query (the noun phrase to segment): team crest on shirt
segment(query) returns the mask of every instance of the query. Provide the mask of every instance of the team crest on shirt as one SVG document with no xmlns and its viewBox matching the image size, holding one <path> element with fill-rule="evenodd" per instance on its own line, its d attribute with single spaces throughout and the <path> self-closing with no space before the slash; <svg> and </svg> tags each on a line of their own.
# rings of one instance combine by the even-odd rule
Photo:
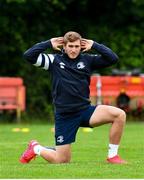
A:
<svg viewBox="0 0 144 180">
<path fill-rule="evenodd" d="M 77 65 L 77 69 L 82 69 L 86 66 L 85 65 L 83 62 L 79 62 Z"/>
</svg>

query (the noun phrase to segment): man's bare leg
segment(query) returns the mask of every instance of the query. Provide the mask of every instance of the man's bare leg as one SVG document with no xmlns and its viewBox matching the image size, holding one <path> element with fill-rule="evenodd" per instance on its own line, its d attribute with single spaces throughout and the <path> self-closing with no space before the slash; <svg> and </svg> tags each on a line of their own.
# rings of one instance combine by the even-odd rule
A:
<svg viewBox="0 0 144 180">
<path fill-rule="evenodd" d="M 41 149 L 40 156 L 44 158 L 46 160 L 51 163 L 69 163 L 71 159 L 71 145 L 69 144 L 65 145 L 56 146 L 56 150 L 54 150 L 43 148 Z"/>
<path fill-rule="evenodd" d="M 117 159 L 117 155 L 120 142 L 123 132 L 124 127 L 126 120 L 126 115 L 124 111 L 118 108 L 111 106 L 103 105 L 99 105 L 95 110 L 90 119 L 90 125 L 93 127 L 99 126 L 105 124 L 110 123 L 112 124 L 110 129 L 109 136 L 109 147 L 108 156 L 108 160 L 114 157 L 114 158 L 116 157 Z M 126 163 L 127 162 L 123 160 L 117 161 L 121 163 L 117 163 L 120 164 Z M 113 162 L 113 159 L 112 160 Z"/>
</svg>

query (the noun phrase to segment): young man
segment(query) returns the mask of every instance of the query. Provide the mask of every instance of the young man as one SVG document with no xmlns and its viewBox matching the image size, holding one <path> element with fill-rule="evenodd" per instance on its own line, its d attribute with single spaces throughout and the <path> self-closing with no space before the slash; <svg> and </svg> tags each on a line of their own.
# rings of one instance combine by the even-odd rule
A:
<svg viewBox="0 0 144 180">
<path fill-rule="evenodd" d="M 104 68 L 110 66 L 114 64 L 118 61 L 118 57 L 112 50 L 107 47 L 92 40 L 82 38 L 81 35 L 76 32 L 71 31 L 66 33 L 63 37 L 58 37 L 39 43 L 35 45 L 31 48 L 27 50 L 24 54 L 25 59 L 34 65 L 42 68 L 48 71 L 52 74 L 52 91 L 53 101 L 55 108 L 55 135 L 56 149 L 49 149 L 42 146 L 35 140 L 30 141 L 28 147 L 25 151 L 20 158 L 20 163 L 28 163 L 34 158 L 39 155 L 49 162 L 52 163 L 69 163 L 71 159 L 71 143 L 75 142 L 75 138 L 79 127 L 94 127 L 102 125 L 107 123 L 111 123 L 111 126 L 109 136 L 109 147 L 107 161 L 108 163 L 123 164 L 127 162 L 119 157 L 118 153 L 118 149 L 124 126 L 125 125 L 126 115 L 124 111 L 118 108 L 110 106 L 105 105 L 91 106 L 89 99 L 89 90 L 90 76 L 93 71 L 99 68 Z M 55 50 L 60 50 L 62 53 L 54 54 L 45 54 L 44 51 L 48 48 L 52 48 Z M 93 54 L 81 53 L 91 49 L 97 50 L 98 54 Z"/>
</svg>

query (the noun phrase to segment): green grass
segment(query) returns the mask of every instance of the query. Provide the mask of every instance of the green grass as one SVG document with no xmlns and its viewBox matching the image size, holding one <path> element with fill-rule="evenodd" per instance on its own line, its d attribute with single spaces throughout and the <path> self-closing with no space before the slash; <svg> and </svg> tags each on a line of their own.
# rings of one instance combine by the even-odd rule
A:
<svg viewBox="0 0 144 180">
<path fill-rule="evenodd" d="M 80 128 L 77 136 L 77 140 L 72 146 L 72 162 L 69 164 L 65 164 L 57 165 L 48 163 L 40 157 L 28 164 L 24 165 L 20 164 L 18 160 L 21 154 L 27 146 L 27 142 L 32 139 L 37 139 L 43 145 L 54 145 L 54 133 L 51 132 L 52 125 L 41 124 L 33 125 L 0 124 L 0 178 L 19 178 L 24 179 L 28 178 L 39 179 L 46 178 L 44 179 L 53 178 L 116 178 L 144 178 L 144 123 L 139 122 L 135 123 L 127 123 L 121 143 L 119 154 L 130 163 L 126 165 L 115 165 L 107 164 L 105 161 L 107 155 L 108 137 L 109 125 L 105 125 L 94 129 L 93 132 L 85 133 Z M 26 133 L 18 132 L 14 132 L 10 131 L 15 127 L 26 127 L 30 128 L 30 132 Z"/>
</svg>

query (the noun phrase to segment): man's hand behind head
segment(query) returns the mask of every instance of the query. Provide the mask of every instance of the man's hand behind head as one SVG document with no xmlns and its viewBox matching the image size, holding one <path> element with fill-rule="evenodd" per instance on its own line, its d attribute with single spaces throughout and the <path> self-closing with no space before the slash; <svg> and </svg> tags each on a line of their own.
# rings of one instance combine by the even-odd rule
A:
<svg viewBox="0 0 144 180">
<path fill-rule="evenodd" d="M 83 38 L 81 41 L 81 48 L 83 49 L 82 52 L 84 52 L 90 50 L 92 46 L 94 41 L 93 40 L 85 39 Z"/>
<path fill-rule="evenodd" d="M 63 46 L 63 37 L 54 37 L 56 38 L 52 38 L 50 39 L 53 49 L 56 50 L 61 51 L 61 47 Z"/>
</svg>

